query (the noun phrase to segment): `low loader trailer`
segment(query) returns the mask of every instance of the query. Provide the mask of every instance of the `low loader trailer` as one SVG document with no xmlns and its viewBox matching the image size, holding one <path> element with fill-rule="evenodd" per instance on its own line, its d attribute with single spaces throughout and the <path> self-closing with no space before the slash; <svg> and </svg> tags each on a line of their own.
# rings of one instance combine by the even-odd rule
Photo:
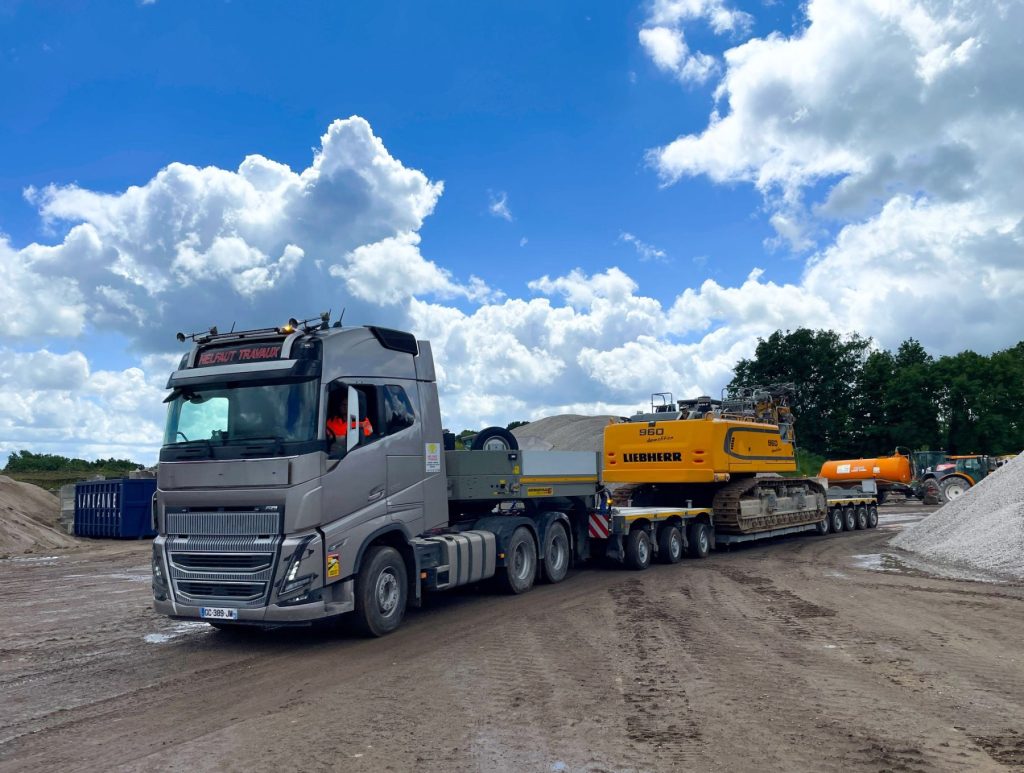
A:
<svg viewBox="0 0 1024 773">
<path fill-rule="evenodd" d="M 715 545 L 809 528 L 825 533 L 873 525 L 878 513 L 867 498 L 808 502 L 806 487 L 775 482 L 761 488 L 779 493 L 771 507 L 798 502 L 800 518 L 783 526 L 741 528 L 710 506 L 615 506 L 601 485 L 597 453 L 520 450 L 512 434 L 497 427 L 479 432 L 470 451 L 445 450 L 431 345 L 407 333 L 378 327 L 343 327 L 326 316 L 273 328 L 177 336 L 194 342 L 168 380 L 168 413 L 153 505 L 156 536 L 152 550 L 154 608 L 172 618 L 204 620 L 217 627 L 306 625 L 347 615 L 368 635 L 381 636 L 398 628 L 408 607 L 421 604 L 425 594 L 493 579 L 509 593 L 526 593 L 537 580 L 559 583 L 574 563 L 605 556 L 643 570 L 655 556 L 671 564 L 688 551 L 704 557 Z M 732 517 L 749 504 L 733 502 Z"/>
</svg>

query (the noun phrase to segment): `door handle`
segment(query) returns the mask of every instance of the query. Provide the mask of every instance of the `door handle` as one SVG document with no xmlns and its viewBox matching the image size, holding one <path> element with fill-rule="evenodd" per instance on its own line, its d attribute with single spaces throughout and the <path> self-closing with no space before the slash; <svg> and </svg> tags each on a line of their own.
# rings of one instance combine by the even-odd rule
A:
<svg viewBox="0 0 1024 773">
<path fill-rule="evenodd" d="M 384 492 L 383 488 L 378 488 L 372 491 L 371 491 L 368 497 L 368 501 L 373 502 L 379 499 L 383 496 Z"/>
</svg>

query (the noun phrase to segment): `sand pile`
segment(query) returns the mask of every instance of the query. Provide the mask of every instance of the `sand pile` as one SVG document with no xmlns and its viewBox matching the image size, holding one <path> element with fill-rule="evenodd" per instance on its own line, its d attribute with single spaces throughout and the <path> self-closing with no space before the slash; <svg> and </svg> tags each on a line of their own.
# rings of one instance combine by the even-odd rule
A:
<svg viewBox="0 0 1024 773">
<path fill-rule="evenodd" d="M 77 544 L 76 539 L 56 529 L 61 504 L 57 497 L 32 484 L 15 481 L 0 474 L 0 555 L 66 548 Z"/>
<path fill-rule="evenodd" d="M 925 557 L 988 571 L 995 574 L 1024 580 L 1024 454 L 1021 454 L 970 489 L 960 497 L 948 503 L 928 517 L 897 535 L 891 542 L 893 546 L 917 553 Z"/>
<path fill-rule="evenodd" d="M 607 416 L 587 416 L 567 414 L 543 418 L 512 430 L 521 448 L 525 450 L 587 451 L 602 451 L 603 431 L 608 422 L 617 417 Z"/>
</svg>

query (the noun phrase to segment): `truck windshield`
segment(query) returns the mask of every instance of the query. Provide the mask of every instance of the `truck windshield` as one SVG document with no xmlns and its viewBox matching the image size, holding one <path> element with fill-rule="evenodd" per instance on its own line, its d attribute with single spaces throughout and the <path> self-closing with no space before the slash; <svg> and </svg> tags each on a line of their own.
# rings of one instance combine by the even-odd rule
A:
<svg viewBox="0 0 1024 773">
<path fill-rule="evenodd" d="M 315 439 L 317 434 L 317 379 L 302 382 L 197 386 L 178 390 L 169 402 L 164 442 L 165 446 L 188 443 L 203 442 L 226 445 L 257 440 L 281 442 L 303 442 Z"/>
</svg>

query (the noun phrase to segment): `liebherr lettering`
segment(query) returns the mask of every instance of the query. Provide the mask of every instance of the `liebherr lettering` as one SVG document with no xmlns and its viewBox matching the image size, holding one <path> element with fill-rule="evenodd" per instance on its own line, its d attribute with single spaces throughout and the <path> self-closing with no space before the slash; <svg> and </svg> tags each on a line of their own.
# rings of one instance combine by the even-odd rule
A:
<svg viewBox="0 0 1024 773">
<path fill-rule="evenodd" d="M 627 463 L 636 462 L 646 463 L 669 462 L 682 462 L 682 452 L 672 452 L 652 453 L 625 453 L 622 460 Z"/>
</svg>

